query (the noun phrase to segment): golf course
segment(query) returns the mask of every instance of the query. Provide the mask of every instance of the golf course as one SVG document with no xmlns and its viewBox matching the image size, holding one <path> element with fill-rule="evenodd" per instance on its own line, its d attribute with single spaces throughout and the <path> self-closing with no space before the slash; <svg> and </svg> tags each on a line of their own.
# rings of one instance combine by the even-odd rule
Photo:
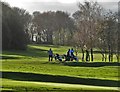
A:
<svg viewBox="0 0 120 92">
<path fill-rule="evenodd" d="M 82 62 L 81 59 L 81 51 L 79 51 L 78 58 L 79 58 L 79 62 L 73 61 L 68 61 L 64 62 L 56 61 L 53 58 L 53 61 L 48 61 L 48 52 L 49 48 L 52 48 L 54 54 L 59 53 L 60 55 L 65 54 L 70 47 L 66 46 L 44 45 L 39 45 L 35 44 L 33 45 L 28 45 L 28 47 L 26 51 L 17 50 L 3 51 L 1 55 L 2 56 L 2 60 L 0 62 L 2 62 L 1 72 L 2 74 L 2 86 L 1 90 L 4 92 L 18 91 L 21 92 L 29 92 L 34 91 L 38 92 L 43 91 L 41 92 L 50 91 L 77 91 L 81 92 L 92 91 L 99 92 L 103 91 L 108 92 L 116 92 L 120 89 L 119 88 L 120 85 L 118 85 L 120 82 L 118 78 L 119 74 L 118 73 L 118 68 L 120 64 L 115 61 L 113 62 L 102 62 L 101 59 L 101 54 L 97 53 L 95 55 L 94 62 Z"/>
<path fill-rule="evenodd" d="M 120 0 L 0 0 L 0 91 L 3 92 L 120 92 L 120 29 Z"/>
</svg>

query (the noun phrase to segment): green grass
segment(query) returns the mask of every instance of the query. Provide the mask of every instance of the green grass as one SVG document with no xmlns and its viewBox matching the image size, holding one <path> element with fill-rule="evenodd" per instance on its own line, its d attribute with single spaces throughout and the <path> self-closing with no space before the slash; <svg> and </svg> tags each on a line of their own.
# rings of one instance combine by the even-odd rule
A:
<svg viewBox="0 0 120 92">
<path fill-rule="evenodd" d="M 82 90 L 80 91 L 87 90 L 117 90 L 118 82 L 119 84 L 118 75 L 118 71 L 119 63 L 115 62 L 110 63 L 108 62 L 100 62 L 101 60 L 101 55 L 99 54 L 95 54 L 95 61 L 93 62 L 83 62 L 79 59 L 81 61 L 77 62 L 74 61 L 70 62 L 64 62 L 64 63 L 52 61 L 53 62 L 48 62 L 48 58 L 47 51 L 50 47 L 55 52 L 53 53 L 65 54 L 70 47 L 64 46 L 44 45 L 29 45 L 27 51 L 19 51 L 15 50 L 7 51 L 3 51 L 2 57 L 3 56 L 1 71 L 3 75 L 2 80 L 2 90 L 5 91 L 11 90 L 14 91 L 36 91 L 45 90 L 43 91 L 54 90 Z M 81 57 L 81 53 L 79 53 L 79 58 Z"/>
</svg>

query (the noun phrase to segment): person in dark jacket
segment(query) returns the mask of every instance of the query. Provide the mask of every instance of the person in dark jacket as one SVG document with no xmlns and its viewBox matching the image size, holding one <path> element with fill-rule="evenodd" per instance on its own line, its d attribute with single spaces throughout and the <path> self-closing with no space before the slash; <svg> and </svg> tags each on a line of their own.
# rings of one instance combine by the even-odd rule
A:
<svg viewBox="0 0 120 92">
<path fill-rule="evenodd" d="M 53 52 L 51 48 L 50 49 L 48 52 L 49 56 L 49 61 L 52 61 L 53 57 Z"/>
<path fill-rule="evenodd" d="M 65 57 L 65 61 L 70 61 L 71 55 L 70 48 L 67 52 L 67 55 Z"/>
</svg>

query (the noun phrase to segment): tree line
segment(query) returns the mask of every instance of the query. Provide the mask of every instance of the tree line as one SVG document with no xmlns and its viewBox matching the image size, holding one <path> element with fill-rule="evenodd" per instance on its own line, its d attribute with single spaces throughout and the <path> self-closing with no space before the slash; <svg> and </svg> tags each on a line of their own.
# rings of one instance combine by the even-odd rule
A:
<svg viewBox="0 0 120 92">
<path fill-rule="evenodd" d="M 44 44 L 65 45 L 74 46 L 76 49 L 76 55 L 79 48 L 80 50 L 81 48 L 82 56 L 82 61 L 92 61 L 94 60 L 94 56 L 95 50 L 93 49 L 97 49 L 96 53 L 101 53 L 102 57 L 102 61 L 106 61 L 108 57 L 108 61 L 113 61 L 113 55 L 115 55 L 117 59 L 118 62 L 119 60 L 120 46 L 119 47 L 120 40 L 119 33 L 120 35 L 119 28 L 119 11 L 117 12 L 113 12 L 109 10 L 109 11 L 105 12 L 105 9 L 96 2 L 90 2 L 78 3 L 78 6 L 79 10 L 72 14 L 72 17 L 69 13 L 61 11 L 49 11 L 41 13 L 42 12 L 36 11 L 31 14 L 25 10 L 17 7 L 10 7 L 7 3 L 1 2 L 2 4 L 2 12 L 3 10 L 2 17 L 2 44 L 3 50 L 16 49 L 20 49 L 24 50 L 27 48 L 27 44 L 30 43 Z"/>
<path fill-rule="evenodd" d="M 18 7 L 11 7 L 7 4 L 3 2 L 2 3 L 2 47 L 3 51 L 5 48 L 5 50 L 14 49 L 24 49 L 22 50 L 26 49 L 28 41 L 29 41 L 28 36 L 27 27 L 28 29 L 28 23 L 29 25 L 31 15 L 27 12 L 25 11 L 27 10 L 16 8 Z"/>
</svg>

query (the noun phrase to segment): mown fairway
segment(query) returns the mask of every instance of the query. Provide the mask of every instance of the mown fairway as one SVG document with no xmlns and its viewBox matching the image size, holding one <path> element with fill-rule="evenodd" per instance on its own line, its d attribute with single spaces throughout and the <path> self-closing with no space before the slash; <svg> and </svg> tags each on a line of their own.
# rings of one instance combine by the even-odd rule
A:
<svg viewBox="0 0 120 92">
<path fill-rule="evenodd" d="M 100 62 L 101 60 L 101 55 L 99 54 L 94 54 L 96 55 L 95 60 L 94 62 L 81 62 L 81 60 L 78 61 L 80 62 L 74 62 L 76 61 L 62 63 L 60 62 L 56 62 L 53 60 L 52 62 L 48 62 L 48 58 L 47 51 L 51 47 L 54 53 L 65 54 L 69 47 L 63 46 L 42 45 L 29 45 L 27 51 L 3 51 L 2 55 L 3 59 L 1 60 L 2 64 L 2 90 L 5 91 L 20 91 L 18 92 L 24 91 L 28 91 L 26 92 L 33 91 L 38 91 L 42 90 L 46 91 L 51 90 L 76 90 L 80 91 L 81 90 L 83 92 L 83 90 L 109 90 L 109 92 L 115 90 L 113 91 L 118 90 L 118 82 L 119 84 L 118 75 L 118 68 L 120 64 L 116 62 L 108 63 L 110 62 Z M 80 57 L 81 53 L 80 55 L 79 53 L 79 59 Z"/>
</svg>

